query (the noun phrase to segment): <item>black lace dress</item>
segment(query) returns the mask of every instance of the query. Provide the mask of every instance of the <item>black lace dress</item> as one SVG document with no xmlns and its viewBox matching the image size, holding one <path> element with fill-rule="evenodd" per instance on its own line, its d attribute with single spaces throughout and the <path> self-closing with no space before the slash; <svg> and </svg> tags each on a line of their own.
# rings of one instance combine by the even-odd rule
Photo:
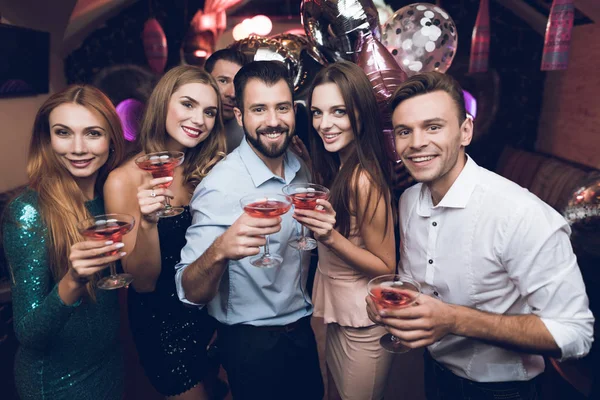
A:
<svg viewBox="0 0 600 400">
<path fill-rule="evenodd" d="M 158 225 L 162 263 L 161 271 L 154 293 L 137 293 L 131 285 L 128 296 L 128 305 L 130 326 L 139 357 L 146 374 L 157 391 L 166 396 L 172 396 L 183 393 L 202 381 L 208 367 L 206 348 L 215 330 L 215 322 L 204 309 L 186 305 L 180 301 L 177 295 L 174 278 L 176 265 L 180 259 L 180 252 L 186 242 L 185 233 L 191 222 L 191 215 L 187 206 L 182 214 L 168 218 L 161 218 Z"/>
</svg>

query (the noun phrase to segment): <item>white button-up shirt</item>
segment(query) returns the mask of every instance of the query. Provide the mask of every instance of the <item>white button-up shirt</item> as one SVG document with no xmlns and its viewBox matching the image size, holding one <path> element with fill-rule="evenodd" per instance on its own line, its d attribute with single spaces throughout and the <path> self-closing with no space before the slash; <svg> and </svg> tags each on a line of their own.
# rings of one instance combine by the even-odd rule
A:
<svg viewBox="0 0 600 400">
<path fill-rule="evenodd" d="M 539 316 L 562 351 L 563 358 L 581 357 L 589 352 L 593 339 L 593 316 L 589 308 L 583 280 L 569 240 L 570 228 L 562 216 L 527 190 L 508 180 L 477 165 L 470 157 L 460 175 L 440 203 L 433 207 L 431 193 L 426 185 L 418 184 L 407 190 L 400 199 L 401 263 L 403 269 L 423 285 L 423 293 L 449 303 L 498 314 L 534 314 Z M 457 375 L 474 381 L 489 382 L 528 380 L 544 371 L 544 362 L 541 356 L 517 352 L 465 337 L 448 335 L 428 348 L 433 358 Z"/>
</svg>

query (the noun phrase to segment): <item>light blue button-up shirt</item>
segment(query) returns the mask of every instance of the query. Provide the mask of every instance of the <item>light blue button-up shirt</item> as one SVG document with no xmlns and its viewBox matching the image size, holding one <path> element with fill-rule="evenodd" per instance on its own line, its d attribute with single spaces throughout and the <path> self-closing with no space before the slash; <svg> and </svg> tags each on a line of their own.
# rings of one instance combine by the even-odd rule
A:
<svg viewBox="0 0 600 400">
<path fill-rule="evenodd" d="M 270 236 L 270 252 L 283 256 L 283 264 L 279 267 L 264 269 L 252 266 L 248 257 L 238 260 L 230 260 L 222 278 L 216 297 L 206 305 L 210 314 L 223 324 L 247 324 L 261 326 L 285 325 L 312 314 L 312 304 L 306 289 L 310 252 L 301 252 L 289 246 L 288 241 L 298 233 L 291 211 L 282 216 L 281 231 Z M 176 265 L 176 283 L 179 299 L 185 303 L 198 305 L 187 300 L 182 285 L 182 273 L 188 265 L 198 259 L 218 237 L 224 233 L 243 213 L 239 200 L 247 194 L 270 192 L 280 193 L 286 184 L 308 182 L 308 170 L 289 149 L 284 156 L 284 179 L 272 173 L 246 141 L 242 140 L 240 146 L 215 166 L 196 188 L 190 204 L 193 221 L 186 234 L 187 245 L 182 249 L 180 263 Z"/>
</svg>

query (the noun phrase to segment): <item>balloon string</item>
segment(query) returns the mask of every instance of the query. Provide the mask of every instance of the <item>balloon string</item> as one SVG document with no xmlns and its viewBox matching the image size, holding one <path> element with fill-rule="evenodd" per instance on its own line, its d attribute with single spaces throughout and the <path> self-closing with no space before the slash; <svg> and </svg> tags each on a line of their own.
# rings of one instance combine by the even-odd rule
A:
<svg viewBox="0 0 600 400">
<path fill-rule="evenodd" d="M 184 26 L 188 24 L 188 0 L 185 0 L 184 3 Z"/>
</svg>

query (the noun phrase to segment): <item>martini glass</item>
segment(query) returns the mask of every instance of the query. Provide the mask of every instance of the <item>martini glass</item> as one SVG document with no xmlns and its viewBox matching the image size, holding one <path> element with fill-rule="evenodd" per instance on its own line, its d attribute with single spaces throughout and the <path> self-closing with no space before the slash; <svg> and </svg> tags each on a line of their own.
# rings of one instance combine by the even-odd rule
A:
<svg viewBox="0 0 600 400">
<path fill-rule="evenodd" d="M 288 184 L 283 189 L 283 193 L 288 196 L 289 196 L 295 208 L 306 210 L 313 210 L 316 208 L 318 199 L 328 200 L 329 196 L 329 189 L 321 185 L 308 183 Z M 294 239 L 289 242 L 289 245 L 294 248 L 303 251 L 309 251 L 317 247 L 317 243 L 315 239 L 306 236 L 305 231 L 305 227 L 301 224 L 301 233 L 300 237 Z"/>
<path fill-rule="evenodd" d="M 138 167 L 152 174 L 153 178 L 169 177 L 173 177 L 175 168 L 182 164 L 184 160 L 184 152 L 168 151 L 162 151 L 160 152 L 151 153 L 138 157 L 135 161 Z M 183 207 L 171 207 L 169 197 L 165 197 L 164 209 L 157 211 L 156 214 L 159 218 L 172 217 L 180 214 L 184 211 Z M 171 181 L 158 185 L 158 187 L 167 188 L 173 183 Z"/>
<path fill-rule="evenodd" d="M 285 214 L 290 210 L 292 205 L 288 197 L 281 194 L 268 193 L 262 194 L 254 194 L 245 196 L 240 200 L 240 204 L 244 211 L 252 217 L 259 218 L 273 218 Z M 270 268 L 280 266 L 283 260 L 283 258 L 277 254 L 271 254 L 269 250 L 269 235 L 265 235 L 266 243 L 264 247 L 264 253 L 251 259 L 250 263 L 254 266 L 262 268 Z"/>
<path fill-rule="evenodd" d="M 419 283 L 406 275 L 389 274 L 376 277 L 368 282 L 368 292 L 372 299 L 380 308 L 387 309 L 396 309 L 411 306 L 415 303 L 421 292 L 421 288 Z M 380 342 L 381 346 L 390 353 L 407 353 L 410 349 L 402 345 L 397 337 L 389 333 L 381 337 Z"/>
<path fill-rule="evenodd" d="M 135 221 L 133 216 L 126 214 L 101 214 L 76 223 L 79 231 L 86 239 L 107 241 L 110 240 L 116 243 L 122 241 L 122 236 L 130 231 L 134 227 Z M 108 290 L 117 289 L 129 285 L 133 280 L 133 275 L 126 273 L 117 274 L 116 270 L 116 266 L 114 262 L 110 264 L 110 275 L 99 280 L 97 286 L 99 289 Z M 108 256 L 117 254 L 118 250 L 114 250 L 106 254 Z"/>
</svg>

